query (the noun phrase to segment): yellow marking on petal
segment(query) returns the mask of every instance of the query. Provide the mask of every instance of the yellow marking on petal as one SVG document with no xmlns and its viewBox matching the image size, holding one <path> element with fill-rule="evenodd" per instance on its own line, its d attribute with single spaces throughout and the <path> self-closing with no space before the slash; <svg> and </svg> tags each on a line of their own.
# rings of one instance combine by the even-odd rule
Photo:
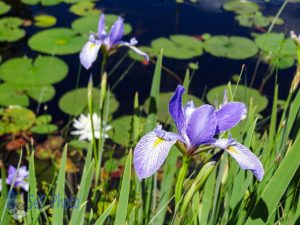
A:
<svg viewBox="0 0 300 225">
<path fill-rule="evenodd" d="M 155 141 L 153 145 L 153 148 L 157 147 L 158 145 L 164 141 L 165 140 L 159 137 L 155 140 Z"/>
<path fill-rule="evenodd" d="M 89 50 L 93 49 L 96 45 L 94 43 L 90 43 L 89 48 Z"/>
<path fill-rule="evenodd" d="M 236 154 L 240 154 L 239 153 L 233 146 L 230 146 L 226 149 L 229 151 Z"/>
</svg>

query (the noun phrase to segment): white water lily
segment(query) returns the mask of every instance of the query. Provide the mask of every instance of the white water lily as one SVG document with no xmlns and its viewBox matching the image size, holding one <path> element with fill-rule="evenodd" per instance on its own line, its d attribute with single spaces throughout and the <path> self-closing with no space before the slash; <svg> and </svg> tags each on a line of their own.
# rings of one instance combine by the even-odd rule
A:
<svg viewBox="0 0 300 225">
<path fill-rule="evenodd" d="M 91 141 L 93 137 L 92 132 L 91 119 L 90 114 L 87 115 L 81 114 L 78 119 L 74 119 L 73 122 L 73 127 L 77 130 L 72 131 L 71 134 L 74 135 L 79 136 L 79 140 L 87 140 Z M 94 134 L 94 135 L 96 139 L 99 139 L 100 137 L 100 128 L 101 120 L 99 116 L 95 113 L 93 113 Z M 104 133 L 103 137 L 105 138 L 109 138 L 109 136 L 105 133 L 111 129 L 111 126 L 109 125 L 104 124 L 102 130 Z"/>
</svg>

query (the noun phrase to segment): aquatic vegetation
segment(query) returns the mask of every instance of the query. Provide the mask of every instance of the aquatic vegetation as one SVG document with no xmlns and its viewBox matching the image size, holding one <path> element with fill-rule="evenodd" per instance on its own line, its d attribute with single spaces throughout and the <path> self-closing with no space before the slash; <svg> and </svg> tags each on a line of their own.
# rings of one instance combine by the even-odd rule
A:
<svg viewBox="0 0 300 225">
<path fill-rule="evenodd" d="M 122 41 L 124 34 L 124 26 L 123 19 L 120 17 L 115 21 L 110 30 L 108 34 L 106 31 L 105 18 L 104 14 L 101 14 L 99 21 L 97 34 L 93 33 L 89 36 L 89 40 L 83 47 L 80 53 L 80 59 L 81 63 L 86 69 L 90 68 L 97 57 L 98 53 L 101 47 L 104 54 L 109 54 L 109 52 L 119 47 L 124 46 L 128 47 L 134 51 L 138 54 L 142 56 L 147 60 L 149 60 L 148 55 L 140 50 L 133 46 L 137 44 L 137 40 L 134 38 L 131 39 L 130 42 L 126 42 Z"/>
<path fill-rule="evenodd" d="M 97 9 L 95 9 L 95 3 L 87 1 L 82 1 L 84 2 L 79 2 L 71 6 L 69 10 L 73 13 L 79 16 L 97 16 L 99 15 L 101 11 Z"/>
<path fill-rule="evenodd" d="M 91 141 L 93 137 L 93 132 L 95 138 L 98 139 L 100 138 L 101 132 L 103 132 L 103 137 L 105 138 L 109 138 L 107 131 L 109 131 L 112 127 L 109 125 L 103 125 L 103 127 L 101 130 L 101 120 L 99 116 L 95 113 L 92 114 L 93 126 L 91 124 L 91 118 L 90 114 L 87 115 L 81 114 L 78 119 L 74 119 L 73 122 L 73 127 L 77 130 L 71 131 L 72 136 L 73 135 L 79 136 L 79 140 L 83 140 L 88 139 L 86 140 Z"/>
<path fill-rule="evenodd" d="M 0 1 L 0 15 L 4 14 L 10 11 L 11 10 L 11 6 L 2 1 Z"/>
<path fill-rule="evenodd" d="M 34 25 L 38 27 L 50 27 L 55 25 L 57 21 L 57 20 L 54 16 L 42 14 L 40 15 L 38 15 L 34 17 L 34 21 L 35 19 Z"/>
<path fill-rule="evenodd" d="M 20 27 L 23 23 L 21 19 L 16 17 L 7 17 L 0 19 L 0 41 L 14 42 L 24 37 L 25 35 L 25 30 L 20 28 Z"/>
</svg>

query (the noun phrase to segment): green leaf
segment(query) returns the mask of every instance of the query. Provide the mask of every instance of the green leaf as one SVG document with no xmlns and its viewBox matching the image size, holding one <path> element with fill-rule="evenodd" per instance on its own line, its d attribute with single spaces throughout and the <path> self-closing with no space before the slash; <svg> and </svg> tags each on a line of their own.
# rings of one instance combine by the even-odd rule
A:
<svg viewBox="0 0 300 225">
<path fill-rule="evenodd" d="M 7 61 L 1 65 L 0 70 L 0 78 L 7 82 L 7 83 L 25 87 L 32 86 L 34 87 L 47 85 L 59 82 L 60 81 L 65 78 L 68 72 L 68 67 L 66 63 L 60 59 L 55 57 L 45 56 L 40 56 L 34 60 L 30 58 L 15 58 Z M 31 96 L 38 97 L 34 94 L 40 89 L 33 89 L 28 91 L 33 95 Z M 48 91 L 53 94 L 53 87 L 47 87 Z"/>
<path fill-rule="evenodd" d="M 95 3 L 94 3 L 87 1 L 82 1 L 84 2 L 79 2 L 75 4 L 70 7 L 70 12 L 71 12 L 79 16 L 99 16 L 101 10 L 95 9 Z"/>
<path fill-rule="evenodd" d="M 52 120 L 52 116 L 48 114 L 43 115 L 39 116 L 38 116 L 35 121 L 36 126 L 37 125 L 41 125 L 50 123 Z"/>
<path fill-rule="evenodd" d="M 116 212 L 116 216 L 115 220 L 114 225 L 122 225 L 126 224 L 126 219 L 128 207 L 129 194 L 130 188 L 131 175 L 132 159 L 132 151 L 130 150 L 128 155 L 126 163 L 121 187 L 119 200 Z"/>
<path fill-rule="evenodd" d="M 54 202 L 53 205 L 53 209 L 52 224 L 55 225 L 59 224 L 63 224 L 63 220 L 64 208 L 61 204 L 57 204 L 59 203 L 59 200 L 63 200 L 65 196 L 65 171 L 66 167 L 67 149 L 67 145 L 65 145 L 63 153 L 62 158 L 60 162 L 59 171 L 57 179 L 56 186 L 55 195 L 58 201 Z"/>
<path fill-rule="evenodd" d="M 299 166 L 300 143 L 300 137 L 298 137 L 291 148 L 287 152 L 283 160 L 279 166 L 275 173 L 264 189 L 263 193 L 258 200 L 254 208 L 246 222 L 245 225 L 253 225 L 268 224 L 268 219 L 272 216 L 276 209 L 278 204 L 289 184 L 297 170 Z"/>
<path fill-rule="evenodd" d="M 227 1 L 223 6 L 224 9 L 228 11 L 232 11 L 238 14 L 242 14 L 244 15 L 251 14 L 255 13 L 259 11 L 259 5 L 256 3 L 245 0 L 230 0 L 232 1 Z"/>
<path fill-rule="evenodd" d="M 164 49 L 164 56 L 166 57 L 178 59 L 189 59 L 194 57 L 199 56 L 203 53 L 202 46 L 202 42 L 190 36 L 184 35 L 173 35 L 169 37 L 171 38 L 170 39 L 164 38 L 159 38 L 152 41 L 151 45 L 155 52 L 159 53 L 161 49 Z"/>
<path fill-rule="evenodd" d="M 26 107 L 29 106 L 29 99 L 21 89 L 12 85 L 5 83 L 1 84 L 0 85 L 0 105 L 4 106 L 17 105 Z"/>
<path fill-rule="evenodd" d="M 75 31 L 67 28 L 55 28 L 42 31 L 35 34 L 29 39 L 28 44 L 31 49 L 36 51 L 53 55 L 58 54 L 56 55 L 61 55 L 74 54 L 79 52 L 82 48 L 86 41 L 84 37 L 77 35 Z"/>
<path fill-rule="evenodd" d="M 6 17 L 1 19 L 0 20 L 0 42 L 2 41 L 13 42 L 18 40 L 24 37 L 25 35 L 25 30 L 19 28 L 19 26 L 21 26 L 23 22 L 22 20 L 16 17 Z"/>
<path fill-rule="evenodd" d="M 50 27 L 55 25 L 57 21 L 55 17 L 50 15 L 38 15 L 34 17 L 35 22 L 34 23 L 35 26 L 40 27 Z"/>
<path fill-rule="evenodd" d="M 49 86 L 32 87 L 28 89 L 27 90 L 27 94 L 36 101 L 40 103 L 42 103 L 52 100 L 55 95 L 55 88 L 51 85 L 47 85 Z"/>
<path fill-rule="evenodd" d="M 94 225 L 102 225 L 111 212 L 116 202 L 116 199 L 113 200 L 113 201 L 107 208 L 103 213 L 97 220 Z"/>
<path fill-rule="evenodd" d="M 47 134 L 55 132 L 58 128 L 56 125 L 50 124 L 41 124 L 43 125 L 39 125 L 33 126 L 30 130 L 31 132 L 39 134 Z"/>
<path fill-rule="evenodd" d="M 69 146 L 72 148 L 84 149 L 88 149 L 88 148 L 90 144 L 88 142 L 84 141 L 77 140 L 73 140 L 69 142 Z"/>
<path fill-rule="evenodd" d="M 130 146 L 130 136 L 132 128 L 132 116 L 123 116 L 119 118 L 113 120 L 110 124 L 113 127 L 107 133 L 110 139 L 111 139 L 116 143 L 126 147 Z"/>
<path fill-rule="evenodd" d="M 59 101 L 59 107 L 64 113 L 77 116 L 78 115 L 85 112 L 88 112 L 88 103 L 87 96 L 88 92 L 87 88 L 80 88 L 73 90 L 63 95 Z M 96 112 L 99 110 L 99 102 L 100 90 L 95 88 L 93 90 L 93 111 Z M 115 111 L 117 110 L 119 104 L 112 93 L 110 93 L 110 98 L 109 113 L 111 114 Z M 80 104 L 76 103 L 80 102 Z"/>
<path fill-rule="evenodd" d="M 98 29 L 98 25 L 99 17 L 98 15 L 96 16 L 88 16 L 76 19 L 72 24 L 71 26 L 73 30 L 87 37 L 89 36 L 90 32 L 94 32 L 96 33 Z M 114 23 L 118 18 L 118 16 L 116 15 L 110 14 L 106 14 L 105 17 L 106 28 L 107 32 L 109 31 Z M 125 35 L 130 33 L 132 29 L 130 25 L 131 24 L 125 23 L 124 25 L 124 29 Z"/>
<path fill-rule="evenodd" d="M 239 60 L 248 58 L 252 57 L 257 54 L 258 50 L 254 42 L 253 42 L 249 39 L 243 37 L 233 36 L 229 37 L 227 36 L 223 36 L 219 35 L 221 36 L 214 36 L 210 38 L 204 42 L 204 49 L 208 52 L 214 56 L 219 57 L 224 57 L 226 58 Z"/>
<path fill-rule="evenodd" d="M 11 6 L 2 1 L 0 1 L 0 15 L 4 14 L 10 11 L 11 7 Z"/>
</svg>

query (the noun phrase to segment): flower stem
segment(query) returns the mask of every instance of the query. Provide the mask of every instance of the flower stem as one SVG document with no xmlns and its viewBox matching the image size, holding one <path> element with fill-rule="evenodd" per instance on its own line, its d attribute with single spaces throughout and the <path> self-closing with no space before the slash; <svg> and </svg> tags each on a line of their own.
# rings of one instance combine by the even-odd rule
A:
<svg viewBox="0 0 300 225">
<path fill-rule="evenodd" d="M 178 214 L 176 220 L 180 225 L 180 221 L 184 218 L 183 217 L 186 213 L 188 207 L 195 193 L 197 193 L 204 184 L 205 182 L 216 166 L 216 165 L 224 151 L 222 150 L 214 155 L 211 159 L 206 162 L 201 169 L 193 182 L 191 186 L 185 195 L 183 199 L 183 201 Z"/>
<path fill-rule="evenodd" d="M 176 184 L 175 189 L 175 201 L 176 207 L 179 203 L 182 195 L 183 186 L 183 183 L 187 173 L 188 169 L 189 161 L 189 157 L 188 157 L 185 155 L 183 155 L 183 163 L 181 168 L 179 174 Z"/>
</svg>

